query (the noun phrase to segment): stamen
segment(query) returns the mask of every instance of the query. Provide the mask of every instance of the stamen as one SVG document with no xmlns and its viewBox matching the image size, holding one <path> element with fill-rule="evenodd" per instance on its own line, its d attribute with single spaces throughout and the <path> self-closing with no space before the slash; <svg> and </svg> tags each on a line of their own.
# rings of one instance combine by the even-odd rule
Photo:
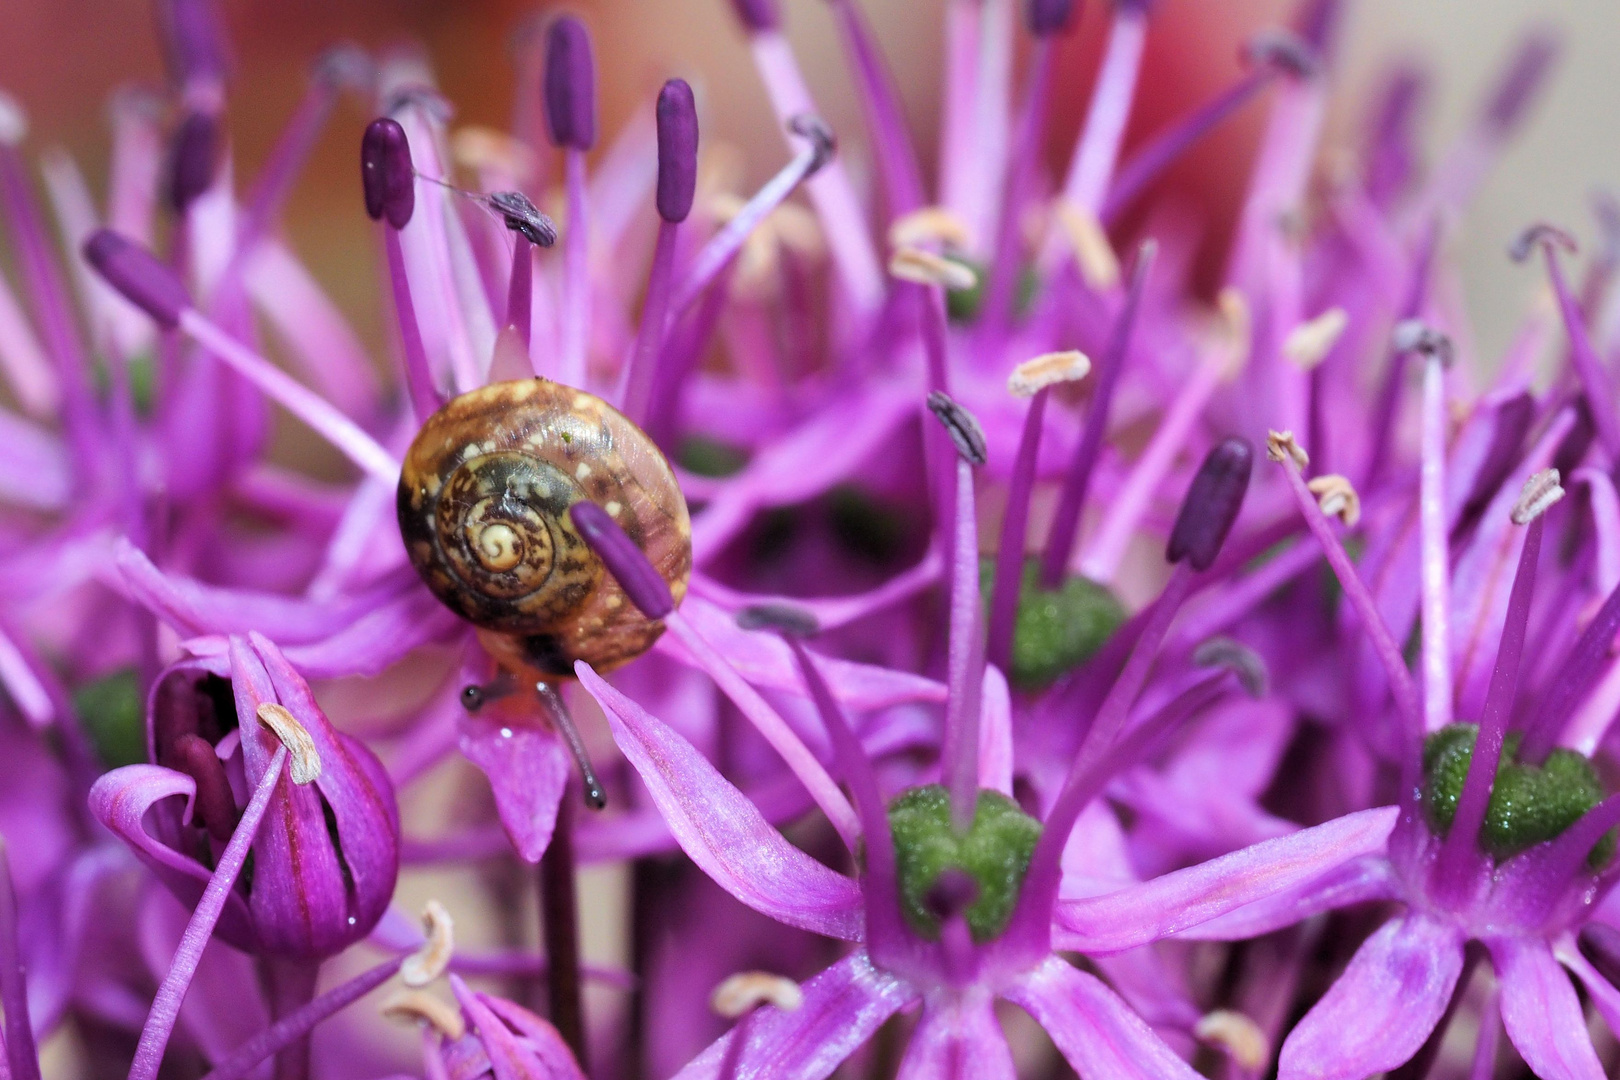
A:
<svg viewBox="0 0 1620 1080">
<path fill-rule="evenodd" d="M 1073 252 L 1087 286 L 1095 291 L 1111 290 L 1117 286 L 1121 278 L 1120 264 L 1101 222 L 1095 214 L 1078 205 L 1065 201 L 1055 204 L 1054 215 Z"/>
<path fill-rule="evenodd" d="M 1620 585 L 1609 595 L 1556 671 L 1546 692 L 1540 695 L 1536 712 L 1529 724 L 1518 755 L 1522 764 L 1539 765 L 1554 746 L 1575 707 L 1584 696 L 1608 655 L 1620 626 Z"/>
<path fill-rule="evenodd" d="M 553 22 L 548 33 L 544 85 L 544 94 L 551 137 L 555 145 L 563 149 L 590 151 L 596 140 L 595 70 L 591 38 L 583 22 L 576 17 L 565 15 Z"/>
<path fill-rule="evenodd" d="M 490 194 L 487 199 L 489 205 L 501 216 L 506 227 L 522 236 L 535 246 L 550 247 L 555 243 L 557 236 L 556 224 L 545 214 L 524 194 L 518 191 L 499 191 Z"/>
<path fill-rule="evenodd" d="M 1328 517 L 1338 517 L 1346 527 L 1355 528 L 1361 516 L 1361 503 L 1359 495 L 1348 478 L 1339 474 L 1326 474 L 1312 479 L 1307 484 L 1307 489 L 1317 497 L 1321 511 Z"/>
<path fill-rule="evenodd" d="M 747 971 L 730 976 L 717 986 L 710 999 L 711 1009 L 718 1015 L 729 1020 L 736 1020 L 762 1005 L 770 1005 L 784 1012 L 793 1012 L 803 1005 L 803 992 L 799 985 L 786 977 L 762 971 Z"/>
<path fill-rule="evenodd" d="M 192 112 L 181 122 L 171 145 L 168 192 L 170 205 L 177 215 L 184 217 L 194 201 L 212 186 L 221 151 L 220 121 L 216 113 Z"/>
<path fill-rule="evenodd" d="M 1549 468 L 1533 474 L 1527 479 L 1520 497 L 1511 510 L 1511 519 L 1514 525 L 1524 526 L 1534 521 L 1564 497 L 1565 491 L 1561 485 L 1561 478 L 1557 469 Z"/>
<path fill-rule="evenodd" d="M 1029 31 L 1038 38 L 1065 32 L 1071 23 L 1076 5 L 1074 0 L 1030 0 L 1027 10 Z"/>
<path fill-rule="evenodd" d="M 420 990 L 403 990 L 392 995 L 382 1004 L 380 1012 L 387 1018 L 406 1023 L 427 1024 L 438 1030 L 444 1037 L 452 1041 L 461 1039 L 466 1033 L 466 1024 L 461 1012 L 439 998 Z"/>
<path fill-rule="evenodd" d="M 569 516 L 579 534 L 612 574 L 633 604 L 650 619 L 664 619 L 675 609 L 675 602 L 667 581 L 652 566 L 647 558 L 606 510 L 587 500 L 580 500 L 570 507 Z"/>
<path fill-rule="evenodd" d="M 1420 485 L 1421 596 L 1421 653 L 1424 677 L 1423 703 L 1427 731 L 1437 731 L 1451 723 L 1453 717 L 1451 655 L 1449 632 L 1450 602 L 1449 534 L 1445 498 L 1446 468 L 1446 403 L 1444 370 L 1454 354 L 1448 339 L 1441 336 L 1438 345 L 1430 342 L 1427 327 L 1419 336 L 1419 349 L 1426 357 L 1423 386 Z"/>
<path fill-rule="evenodd" d="M 954 211 L 944 206 L 926 206 L 899 217 L 889 227 L 888 240 L 892 249 L 915 248 L 928 243 L 961 250 L 970 250 L 974 243 L 969 225 Z"/>
<path fill-rule="evenodd" d="M 751 33 L 755 33 L 774 30 L 780 25 L 780 12 L 775 0 L 732 0 L 732 4 L 739 19 Z"/>
<path fill-rule="evenodd" d="M 1267 443 L 1267 453 L 1269 460 L 1279 464 L 1289 460 L 1301 470 L 1309 465 L 1309 456 L 1299 444 L 1291 431 L 1273 431 L 1268 432 Z"/>
<path fill-rule="evenodd" d="M 1173 564 L 1185 561 L 1195 570 L 1206 570 L 1214 562 L 1242 506 L 1252 472 L 1253 454 L 1251 445 L 1245 439 L 1233 437 L 1223 441 L 1209 452 L 1189 488 L 1172 529 L 1166 550 L 1166 559 Z"/>
<path fill-rule="evenodd" d="M 973 466 L 983 466 L 987 461 L 987 443 L 982 429 L 974 416 L 943 392 L 935 391 L 929 394 L 927 401 L 928 406 L 946 430 L 962 461 Z"/>
<path fill-rule="evenodd" d="M 1270 66 L 1286 71 L 1297 78 L 1306 79 L 1314 77 L 1321 70 L 1321 58 L 1312 45 L 1294 32 L 1278 28 L 1265 28 L 1256 33 L 1244 44 L 1243 55 L 1248 62 L 1257 66 Z"/>
<path fill-rule="evenodd" d="M 951 291 L 965 291 L 974 289 L 978 283 L 978 276 L 972 268 L 961 262 L 949 259 L 921 248 L 903 247 L 894 252 L 888 265 L 889 273 L 898 279 L 921 285 L 936 287 Z"/>
<path fill-rule="evenodd" d="M 1070 464 L 1042 560 L 1040 580 L 1043 587 L 1050 589 L 1061 584 L 1078 532 L 1079 522 L 1108 423 L 1113 396 L 1128 354 L 1147 276 L 1156 256 L 1157 246 L 1151 239 L 1139 247 L 1123 307 L 1116 320 L 1099 371 L 1083 434 Z"/>
<path fill-rule="evenodd" d="M 1048 387 L 1083 380 L 1092 368 L 1090 358 L 1076 350 L 1043 354 L 1019 364 L 1008 378 L 1007 389 L 1014 397 L 1030 398 Z"/>
<path fill-rule="evenodd" d="M 314 742 L 307 730 L 297 718 L 283 706 L 275 703 L 265 702 L 257 706 L 256 715 L 272 731 L 287 750 L 291 761 L 289 773 L 294 784 L 307 785 L 318 778 L 322 771 L 322 763 Z"/>
<path fill-rule="evenodd" d="M 415 205 L 415 176 L 408 139 L 401 125 L 391 118 L 384 117 L 372 121 L 365 130 L 362 141 L 361 156 L 363 189 L 367 213 L 374 220 L 386 219 L 393 230 L 403 229 L 413 216 Z"/>
<path fill-rule="evenodd" d="M 1194 649 L 1192 659 L 1197 666 L 1209 668 L 1220 667 L 1233 672 L 1252 699 L 1262 699 L 1269 694 L 1269 671 L 1263 659 L 1258 653 L 1232 638 L 1217 636 L 1205 640 Z"/>
<path fill-rule="evenodd" d="M 1310 371 L 1324 361 L 1349 325 L 1348 313 L 1341 307 L 1334 307 L 1295 328 L 1284 341 L 1282 350 L 1285 357 L 1303 370 Z"/>
<path fill-rule="evenodd" d="M 409 987 L 418 988 L 425 987 L 441 976 L 448 967 L 454 952 L 454 926 L 450 914 L 438 900 L 429 900 L 423 910 L 422 919 L 427 939 L 421 949 L 403 960 L 400 970 L 402 981 Z"/>
<path fill-rule="evenodd" d="M 584 742 L 564 700 L 550 683 L 536 683 L 536 691 L 541 701 L 547 708 L 552 722 L 562 736 L 580 773 L 583 797 L 587 805 L 594 810 L 603 810 L 607 803 L 605 790 L 594 771 Z"/>
<path fill-rule="evenodd" d="M 767 603 L 752 605 L 739 610 L 734 619 L 739 628 L 750 631 L 771 630 L 780 634 L 797 637 L 813 637 L 821 631 L 817 616 L 808 609 L 787 603 Z"/>
<path fill-rule="evenodd" d="M 1487 133 L 1504 139 L 1519 125 L 1538 91 L 1545 83 L 1547 75 L 1560 50 L 1559 41 L 1544 29 L 1528 35 L 1522 39 L 1517 52 L 1508 66 L 1484 110 L 1482 122 Z"/>
<path fill-rule="evenodd" d="M 237 824 L 237 814 L 227 775 L 212 746 L 201 736 L 187 732 L 175 739 L 163 755 L 166 763 L 191 777 L 196 785 L 194 817 L 215 840 L 223 843 L 228 841 Z"/>
<path fill-rule="evenodd" d="M 1239 1068 L 1250 1073 L 1260 1073 L 1271 1060 L 1271 1041 L 1255 1021 L 1243 1013 L 1224 1009 L 1205 1014 L 1194 1027 L 1194 1034 L 1199 1040 L 1223 1050 Z"/>
<path fill-rule="evenodd" d="M 196 972 L 198 964 L 242 868 L 289 755 L 285 746 L 278 747 L 256 788 L 229 843 L 225 847 L 178 944 L 171 965 L 153 999 L 153 1004 L 139 1038 L 129 1076 L 130 1080 L 155 1080 L 182 1002 Z"/>
</svg>

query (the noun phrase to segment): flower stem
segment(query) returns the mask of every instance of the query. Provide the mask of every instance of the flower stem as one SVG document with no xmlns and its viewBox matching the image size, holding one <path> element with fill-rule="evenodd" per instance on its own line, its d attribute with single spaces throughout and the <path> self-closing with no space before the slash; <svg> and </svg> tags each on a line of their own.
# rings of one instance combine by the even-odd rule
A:
<svg viewBox="0 0 1620 1080">
<path fill-rule="evenodd" d="M 549 1011 L 551 1020 L 583 1069 L 589 1070 L 582 995 L 579 925 L 573 833 L 576 810 L 574 783 L 571 779 L 560 803 L 553 837 L 540 861 L 540 894 L 542 917 L 542 932 L 547 961 Z"/>
<path fill-rule="evenodd" d="M 274 1018 L 278 1022 L 299 1014 L 312 1004 L 319 968 L 319 962 L 265 957 L 262 962 L 273 1008 Z M 290 1035 L 275 1048 L 274 1080 L 307 1080 L 310 1073 L 310 1040 L 307 1028 Z"/>
</svg>

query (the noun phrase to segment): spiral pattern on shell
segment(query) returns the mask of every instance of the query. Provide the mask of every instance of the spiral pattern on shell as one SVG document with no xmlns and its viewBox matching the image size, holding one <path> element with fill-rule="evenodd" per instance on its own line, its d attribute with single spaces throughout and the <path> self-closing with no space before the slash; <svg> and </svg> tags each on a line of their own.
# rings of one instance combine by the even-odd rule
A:
<svg viewBox="0 0 1620 1080">
<path fill-rule="evenodd" d="M 691 567 L 690 523 L 685 502 L 669 464 L 652 440 L 618 411 L 594 395 L 539 378 L 491 384 L 453 399 L 427 420 L 406 454 L 398 492 L 398 518 L 410 559 L 425 583 L 448 607 L 479 628 L 486 647 L 508 668 L 546 678 L 571 675 L 574 661 L 583 659 L 599 669 L 612 668 L 646 651 L 664 628 L 641 615 L 575 530 L 567 511 L 576 500 L 591 500 L 612 515 L 670 585 L 677 602 L 683 597 Z"/>
</svg>

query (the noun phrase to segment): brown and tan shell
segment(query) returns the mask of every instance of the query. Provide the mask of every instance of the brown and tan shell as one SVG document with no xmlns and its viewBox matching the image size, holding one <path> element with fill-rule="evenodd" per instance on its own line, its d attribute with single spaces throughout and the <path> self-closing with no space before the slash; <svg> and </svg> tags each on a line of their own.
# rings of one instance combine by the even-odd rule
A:
<svg viewBox="0 0 1620 1080">
<path fill-rule="evenodd" d="M 583 659 L 600 670 L 617 666 L 648 650 L 664 626 L 643 616 L 575 530 L 566 509 L 586 498 L 608 511 L 666 579 L 678 604 L 684 595 L 691 567 L 691 534 L 687 507 L 670 465 L 652 440 L 621 413 L 596 396 L 539 377 L 492 384 L 454 398 L 427 420 L 406 454 L 397 497 L 398 519 L 410 559 L 425 583 L 447 606 L 480 629 L 480 638 L 499 662 L 516 673 L 547 678 L 572 675 L 574 660 Z"/>
</svg>

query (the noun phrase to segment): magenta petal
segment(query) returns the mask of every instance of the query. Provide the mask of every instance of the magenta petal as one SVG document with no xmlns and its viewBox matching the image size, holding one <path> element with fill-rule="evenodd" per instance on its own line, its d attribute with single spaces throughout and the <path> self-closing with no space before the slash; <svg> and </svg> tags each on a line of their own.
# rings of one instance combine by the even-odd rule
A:
<svg viewBox="0 0 1620 1080">
<path fill-rule="evenodd" d="M 1180 932 L 1241 907 L 1314 880 L 1352 859 L 1382 849 L 1398 815 L 1398 808 L 1388 807 L 1355 813 L 1287 836 L 1265 841 L 1202 864 L 1166 874 L 1145 883 L 1102 896 L 1059 903 L 1056 915 L 1063 948 L 1092 953 L 1119 952 Z"/>
<path fill-rule="evenodd" d="M 692 745 L 601 679 L 589 666 L 582 663 L 575 668 L 582 685 L 598 701 L 607 716 L 614 739 L 639 774 L 682 849 L 720 886 L 751 908 L 789 925 L 847 940 L 862 939 L 864 908 L 858 883 L 824 866 L 788 842 L 740 791 L 724 779 Z"/>
<path fill-rule="evenodd" d="M 1410 914 L 1387 921 L 1358 949 L 1346 970 L 1295 1028 L 1281 1048 L 1278 1080 L 1355 1080 L 1396 1067 L 1410 1059 L 1424 1043 L 1448 1005 L 1463 964 L 1463 936 L 1456 928 L 1422 914 Z"/>
<path fill-rule="evenodd" d="M 1596 1008 L 1613 1034 L 1620 1037 L 1620 989 L 1609 982 L 1586 958 L 1579 950 L 1572 935 L 1566 935 L 1553 946 L 1557 958 L 1579 978 Z"/>
<path fill-rule="evenodd" d="M 91 788 L 88 801 L 92 815 L 125 843 L 182 903 L 192 907 L 200 898 L 211 875 L 209 870 L 193 859 L 180 854 L 145 829 L 147 814 L 166 799 L 181 795 L 185 801 L 182 820 L 189 820 L 195 789 L 194 780 L 181 773 L 154 765 L 138 764 L 116 769 L 101 776 Z M 220 935 L 237 946 L 251 947 L 255 940 L 248 909 L 239 892 L 229 893 L 218 927 Z M 154 815 L 154 824 L 161 829 L 165 823 L 163 813 Z"/>
<path fill-rule="evenodd" d="M 1024 1008 L 1047 1031 L 1067 1061 L 1087 1080 L 1196 1080 L 1199 1074 L 1177 1056 L 1122 999 L 1098 979 L 1053 956 L 1004 996 Z"/>
<path fill-rule="evenodd" d="M 537 863 L 549 844 L 569 774 L 569 755 L 560 738 L 553 732 L 533 727 L 523 727 L 469 715 L 459 722 L 461 753 L 488 776 L 501 823 L 520 856 L 528 862 Z"/>
<path fill-rule="evenodd" d="M 1390 862 L 1380 855 L 1354 859 L 1303 885 L 1254 902 L 1182 932 L 1178 938 L 1197 940 L 1243 940 L 1263 935 L 1294 924 L 1319 913 L 1367 901 L 1396 899 L 1399 891 Z"/>
<path fill-rule="evenodd" d="M 993 1010 L 993 999 L 983 990 L 970 990 L 959 996 L 941 995 L 941 1000 L 928 1002 L 909 1044 L 896 1080 L 1016 1080 L 1016 1072 L 1009 1047 Z"/>
<path fill-rule="evenodd" d="M 1604 1073 L 1589 1036 L 1579 1000 L 1568 975 L 1543 939 L 1500 938 L 1487 941 L 1497 971 L 1501 997 L 1501 1014 L 1507 1035 L 1536 1076 L 1546 1080 L 1602 1080 Z"/>
<path fill-rule="evenodd" d="M 767 1006 L 751 1016 L 746 1030 L 747 1044 L 740 1056 L 734 1080 L 821 1080 L 870 1037 L 885 1020 L 917 997 L 909 985 L 873 967 L 864 950 L 857 951 L 803 985 L 803 1003 L 791 1013 Z M 714 1043 L 678 1073 L 674 1080 L 718 1080 L 724 1057 L 733 1035 L 729 1034 Z"/>
</svg>

